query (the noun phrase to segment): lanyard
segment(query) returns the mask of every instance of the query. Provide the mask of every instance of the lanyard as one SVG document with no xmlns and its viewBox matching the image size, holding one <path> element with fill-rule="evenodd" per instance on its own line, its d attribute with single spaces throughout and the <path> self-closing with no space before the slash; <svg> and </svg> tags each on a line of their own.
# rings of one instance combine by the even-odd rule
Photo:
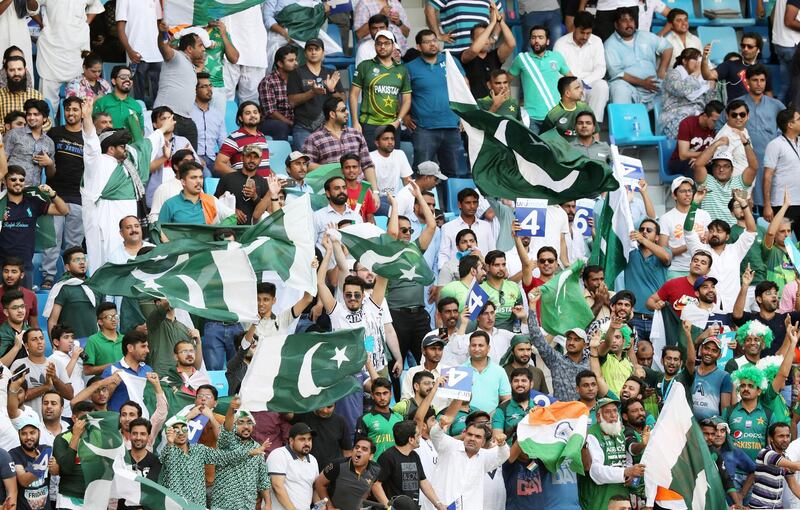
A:
<svg viewBox="0 0 800 510">
<path fill-rule="evenodd" d="M 800 154 L 798 154 L 798 152 L 794 144 L 784 135 L 782 137 L 786 140 L 788 144 L 799 160 L 800 160 Z"/>
</svg>

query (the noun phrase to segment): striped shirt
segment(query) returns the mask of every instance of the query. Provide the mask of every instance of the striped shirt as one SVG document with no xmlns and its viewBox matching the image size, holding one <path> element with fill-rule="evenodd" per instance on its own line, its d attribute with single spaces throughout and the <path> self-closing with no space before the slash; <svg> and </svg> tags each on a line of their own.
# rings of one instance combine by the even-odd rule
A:
<svg viewBox="0 0 800 510">
<path fill-rule="evenodd" d="M 454 52 L 461 52 L 470 47 L 470 29 L 477 24 L 489 22 L 490 4 L 488 0 L 428 0 L 429 5 L 433 7 L 439 14 L 439 21 L 443 32 L 448 33 L 454 38 L 454 42 L 445 44 L 445 48 Z M 497 2 L 499 10 L 503 12 L 501 2 Z"/>
<path fill-rule="evenodd" d="M 242 151 L 247 145 L 252 144 L 259 145 L 262 149 L 262 159 L 257 171 L 257 175 L 264 177 L 271 175 L 268 145 L 265 136 L 258 130 L 254 136 L 248 133 L 242 127 L 228 135 L 218 152 L 229 157 L 231 167 L 235 170 L 240 172 L 243 167 L 242 159 L 243 155 Z"/>
<path fill-rule="evenodd" d="M 721 183 L 709 173 L 704 183 L 697 184 L 705 184 L 708 192 L 701 205 L 702 209 L 706 211 L 712 219 L 720 219 L 725 221 L 730 225 L 736 224 L 736 220 L 728 208 L 728 204 L 732 197 L 732 192 L 734 189 L 749 190 L 751 186 L 743 183 L 742 174 L 732 177 L 725 183 Z"/>
<path fill-rule="evenodd" d="M 517 56 L 509 70 L 510 74 L 516 77 L 519 76 L 523 87 L 525 108 L 531 119 L 542 121 L 547 115 L 550 110 L 558 104 L 560 97 L 557 88 L 558 80 L 570 72 L 563 58 L 559 53 L 547 50 L 541 55 L 537 55 L 532 51 L 521 53 Z"/>
<path fill-rule="evenodd" d="M 759 452 L 756 459 L 756 468 L 754 472 L 754 482 L 749 507 L 755 509 L 769 509 L 782 508 L 782 497 L 785 481 L 785 477 L 788 473 L 786 469 L 778 467 L 777 463 L 784 458 L 783 454 L 775 451 L 771 447 L 767 447 Z"/>
</svg>

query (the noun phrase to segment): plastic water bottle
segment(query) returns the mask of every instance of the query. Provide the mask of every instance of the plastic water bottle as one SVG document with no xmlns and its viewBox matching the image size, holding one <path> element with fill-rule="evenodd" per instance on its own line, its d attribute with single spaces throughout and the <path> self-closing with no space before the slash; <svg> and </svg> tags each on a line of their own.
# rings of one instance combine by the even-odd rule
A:
<svg viewBox="0 0 800 510">
<path fill-rule="evenodd" d="M 638 138 L 640 135 L 640 124 L 638 120 L 639 119 L 635 117 L 633 121 L 633 132 L 635 137 Z"/>
<path fill-rule="evenodd" d="M 321 500 L 313 505 L 311 510 L 324 510 L 326 507 L 328 500 L 328 498 L 324 498 Z"/>
<path fill-rule="evenodd" d="M 516 334 L 520 334 L 522 332 L 521 329 L 521 321 L 519 318 L 515 318 L 513 324 L 512 328 L 512 332 Z"/>
</svg>

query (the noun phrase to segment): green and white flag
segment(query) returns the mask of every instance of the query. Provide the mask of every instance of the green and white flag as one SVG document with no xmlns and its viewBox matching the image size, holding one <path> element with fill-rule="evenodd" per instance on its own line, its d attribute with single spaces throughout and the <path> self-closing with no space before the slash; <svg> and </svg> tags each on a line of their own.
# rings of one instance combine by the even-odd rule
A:
<svg viewBox="0 0 800 510">
<path fill-rule="evenodd" d="M 584 260 L 578 260 L 555 276 L 541 287 L 541 323 L 544 330 L 553 335 L 565 335 L 567 331 L 577 327 L 584 329 L 590 324 L 594 317 L 591 310 L 583 296 L 583 291 L 580 284 L 580 275 L 585 264 Z"/>
<path fill-rule="evenodd" d="M 139 475 L 126 464 L 123 457 L 119 457 L 113 462 L 114 476 L 112 491 L 113 498 L 124 499 L 127 506 L 138 505 L 147 510 L 204 510 L 204 507 L 186 501 L 183 497 L 155 482 Z"/>
<path fill-rule="evenodd" d="M 119 414 L 114 412 L 91 412 L 85 416 L 86 426 L 79 442 L 77 453 L 81 461 L 81 467 L 86 487 L 82 509 L 87 510 L 106 510 L 112 494 L 112 486 L 114 475 L 113 463 L 116 458 L 124 455 L 125 451 L 122 437 L 119 428 Z"/>
<path fill-rule="evenodd" d="M 165 0 L 163 5 L 164 11 L 164 21 L 170 26 L 186 25 L 201 26 L 207 25 L 209 21 L 218 20 L 222 18 L 261 4 L 264 0 Z"/>
<path fill-rule="evenodd" d="M 525 198 L 542 198 L 552 200 L 557 203 L 593 196 L 618 187 L 610 168 L 605 163 L 586 157 L 576 150 L 556 132 L 552 131 L 539 135 L 534 134 L 521 122 L 481 110 L 477 105 L 450 52 L 446 56 L 447 81 L 450 107 L 462 120 L 468 139 L 468 154 L 474 180 L 483 195 L 508 199 Z"/>
<path fill-rule="evenodd" d="M 339 231 L 342 237 L 342 242 L 348 249 L 353 257 L 368 269 L 373 272 L 392 281 L 411 281 L 423 285 L 430 285 L 434 280 L 434 276 L 424 257 L 423 253 L 415 242 L 407 242 L 395 239 L 385 233 L 378 236 L 366 234 L 363 224 L 349 226 Z"/>
<path fill-rule="evenodd" d="M 640 462 L 647 466 L 644 477 L 647 500 L 646 506 L 652 507 L 657 497 L 658 487 L 666 488 L 680 495 L 688 509 L 695 510 L 727 508 L 725 493 L 716 464 L 712 458 L 700 428 L 695 419 L 681 383 L 676 381 L 667 396 L 657 422 L 650 435 L 650 439 Z"/>
<path fill-rule="evenodd" d="M 361 390 L 361 385 L 354 376 L 362 370 L 366 361 L 366 352 L 364 346 L 364 328 L 326 333 L 311 333 L 271 336 L 259 342 L 255 355 L 243 380 L 240 392 L 243 408 L 252 411 L 269 410 L 279 412 L 308 412 L 331 404 L 350 394 Z"/>
<path fill-rule="evenodd" d="M 615 280 L 626 267 L 629 254 L 635 248 L 633 242 L 630 238 L 630 233 L 634 228 L 627 192 L 625 186 L 620 186 L 606 195 L 599 219 L 596 223 L 596 238 L 594 242 L 590 259 L 590 264 L 600 266 L 604 268 L 605 281 L 609 289 L 615 290 Z M 615 145 L 611 149 L 614 160 L 614 176 L 622 184 L 622 168 L 618 161 L 618 151 Z"/>
</svg>

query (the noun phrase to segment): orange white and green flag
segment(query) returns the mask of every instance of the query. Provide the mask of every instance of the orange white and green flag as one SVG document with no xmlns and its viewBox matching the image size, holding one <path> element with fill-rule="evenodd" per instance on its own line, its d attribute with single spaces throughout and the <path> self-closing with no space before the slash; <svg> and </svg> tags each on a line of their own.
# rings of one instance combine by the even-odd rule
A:
<svg viewBox="0 0 800 510">
<path fill-rule="evenodd" d="M 555 402 L 546 407 L 535 406 L 524 420 L 520 422 L 517 427 L 518 442 L 522 451 L 532 459 L 539 459 L 549 472 L 556 472 L 565 461 L 569 462 L 569 468 L 576 473 L 583 473 L 584 469 L 581 457 L 581 451 L 586 439 L 589 417 L 589 410 L 582 402 L 573 401 L 571 402 Z"/>
</svg>

